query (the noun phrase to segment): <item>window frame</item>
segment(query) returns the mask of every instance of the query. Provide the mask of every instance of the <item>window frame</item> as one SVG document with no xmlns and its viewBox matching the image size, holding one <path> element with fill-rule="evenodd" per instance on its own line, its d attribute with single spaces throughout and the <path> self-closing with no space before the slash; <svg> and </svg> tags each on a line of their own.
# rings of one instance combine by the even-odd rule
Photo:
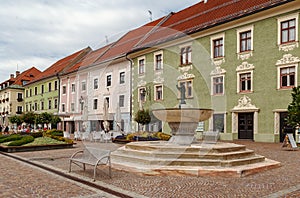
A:
<svg viewBox="0 0 300 198">
<path fill-rule="evenodd" d="M 252 56 L 253 56 L 254 44 L 254 25 L 250 25 L 248 26 L 247 26 L 240 28 L 236 30 L 237 36 L 236 35 L 237 41 L 237 52 L 238 58 L 243 60 L 247 59 Z M 250 44 L 251 46 L 249 50 L 243 51 L 241 51 L 241 33 L 249 32 L 250 30 L 250 39 L 251 37 Z"/>
<path fill-rule="evenodd" d="M 76 92 L 76 88 L 75 83 L 72 83 L 71 86 L 71 92 L 74 93 Z"/>
<path fill-rule="evenodd" d="M 143 76 L 145 75 L 146 71 L 146 59 L 144 55 L 143 57 L 139 57 L 137 60 L 138 68 L 138 75 Z M 143 63 L 141 66 L 141 61 L 143 61 Z M 142 67 L 142 71 L 141 69 Z"/>
<path fill-rule="evenodd" d="M 66 85 L 63 85 L 62 88 L 62 94 L 65 95 L 66 95 L 67 91 L 67 89 Z"/>
<path fill-rule="evenodd" d="M 119 84 L 125 84 L 126 80 L 125 79 L 126 75 L 125 71 L 120 71 L 119 74 Z"/>
<path fill-rule="evenodd" d="M 183 83 L 185 87 L 185 97 L 186 99 L 190 99 L 193 98 L 193 91 L 194 93 L 193 84 L 193 79 L 184 79 L 186 80 L 182 80 L 178 81 L 178 85 L 180 88 L 182 83 Z M 178 91 L 178 98 L 180 98 L 180 94 L 181 94 L 179 90 Z M 189 81 L 192 84 L 190 84 L 191 86 L 188 85 Z M 189 89 L 191 93 L 190 95 L 189 93 Z"/>
<path fill-rule="evenodd" d="M 105 84 L 107 88 L 113 87 L 112 86 L 112 73 L 108 73 L 107 75 L 106 73 L 106 83 Z"/>
<path fill-rule="evenodd" d="M 99 78 L 94 78 L 93 81 L 93 89 L 95 90 L 99 88 Z"/>
<path fill-rule="evenodd" d="M 192 64 L 192 45 L 188 45 L 184 46 L 181 46 L 180 49 L 180 65 L 183 66 L 189 65 Z"/>
<path fill-rule="evenodd" d="M 118 100 L 119 98 L 119 107 L 122 107 L 120 108 L 125 107 L 125 95 L 121 94 L 123 95 L 119 95 Z M 123 100 L 120 99 L 123 98 Z M 122 104 L 121 102 L 122 100 Z"/>
<path fill-rule="evenodd" d="M 279 67 L 278 68 L 278 89 L 281 90 L 291 89 L 296 86 L 298 82 L 296 81 L 298 81 L 297 77 L 298 73 L 298 66 L 297 64 L 293 64 L 291 65 L 287 65 Z M 294 68 L 294 85 L 290 85 L 290 83 L 286 86 L 282 86 L 282 77 L 281 73 L 282 69 L 288 69 L 290 68 Z"/>
<path fill-rule="evenodd" d="M 154 71 L 159 71 L 163 70 L 163 51 L 160 51 L 156 52 L 153 54 L 154 62 Z M 158 59 L 158 56 L 160 56 L 160 59 Z M 159 64 L 159 68 L 158 66 Z"/>
<path fill-rule="evenodd" d="M 138 102 L 144 102 L 142 103 L 146 102 L 146 87 L 139 87 L 138 90 Z M 141 95 L 142 97 L 142 90 L 144 90 L 145 95 L 143 99 L 142 101 L 142 99 Z"/>
<path fill-rule="evenodd" d="M 154 97 L 155 101 L 163 101 L 163 97 L 164 99 L 163 94 L 163 85 L 161 84 L 157 84 L 159 85 L 154 85 L 154 91 L 155 89 L 154 93 Z M 158 88 L 160 88 L 161 86 L 161 91 L 160 92 L 162 93 L 158 94 Z M 158 96 L 161 96 L 161 98 L 158 98 Z"/>
<path fill-rule="evenodd" d="M 298 13 L 294 13 L 277 18 L 277 45 L 278 45 L 280 50 L 282 50 L 286 51 L 293 50 L 294 48 L 299 46 L 298 42 L 299 42 L 299 21 L 299 13 L 297 12 Z M 284 22 L 289 21 L 294 19 L 295 21 L 295 41 L 293 41 L 282 43 L 282 32 L 281 28 L 282 22 Z"/>
<path fill-rule="evenodd" d="M 98 98 L 94 98 L 93 101 L 93 110 L 97 110 L 98 108 Z"/>
<path fill-rule="evenodd" d="M 217 96 L 224 95 L 225 91 L 224 92 L 225 88 L 224 90 L 225 86 L 225 75 L 215 75 L 217 76 L 212 76 L 212 86 L 211 91 L 212 95 Z M 221 85 L 222 92 L 220 92 L 220 93 L 216 91 L 218 89 L 215 87 L 219 85 Z M 217 83 L 216 84 L 215 79 L 220 79 L 218 78 L 222 78 L 222 82 Z"/>
<path fill-rule="evenodd" d="M 221 33 L 223 34 L 218 34 L 213 36 L 210 38 L 211 46 L 211 58 L 214 59 L 220 59 L 225 57 L 225 33 Z M 215 56 L 215 41 L 218 40 L 222 40 L 223 42 L 222 46 L 218 46 L 222 48 L 222 57 L 221 55 L 217 56 Z"/>
<path fill-rule="evenodd" d="M 81 89 L 82 93 L 84 91 L 86 91 L 86 81 L 81 81 Z"/>
<path fill-rule="evenodd" d="M 213 131 L 217 131 L 216 129 L 215 122 L 215 116 L 217 116 L 222 115 L 223 117 L 223 131 L 219 131 L 221 133 L 226 133 L 226 113 L 219 113 L 217 112 L 213 114 L 212 117 L 212 127 Z"/>
<path fill-rule="evenodd" d="M 248 71 L 244 72 L 240 72 L 238 77 L 239 85 L 238 90 L 239 88 L 239 93 L 247 93 L 252 92 L 253 88 L 252 89 L 253 85 L 253 76 L 251 71 Z M 247 86 L 246 88 L 248 89 L 242 90 L 242 88 L 243 82 L 247 82 L 244 84 Z M 242 78 L 240 78 L 244 75 L 248 75 L 250 76 L 245 79 L 247 80 L 242 80 Z M 248 87 L 248 84 L 250 78 L 250 90 Z"/>
</svg>

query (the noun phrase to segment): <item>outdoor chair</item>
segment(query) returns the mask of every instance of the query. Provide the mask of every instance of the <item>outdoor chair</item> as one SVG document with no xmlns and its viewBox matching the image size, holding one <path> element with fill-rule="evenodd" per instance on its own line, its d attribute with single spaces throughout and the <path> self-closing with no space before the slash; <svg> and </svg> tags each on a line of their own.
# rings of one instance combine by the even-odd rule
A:
<svg viewBox="0 0 300 198">
<path fill-rule="evenodd" d="M 74 139 L 77 140 L 81 140 L 80 132 L 76 131 L 74 133 Z"/>
<path fill-rule="evenodd" d="M 91 132 L 83 132 L 82 135 L 81 139 L 84 141 L 87 140 L 91 140 L 90 133 Z"/>
<path fill-rule="evenodd" d="M 70 133 L 65 131 L 63 133 L 64 138 L 66 138 L 70 139 Z"/>
<path fill-rule="evenodd" d="M 101 132 L 94 131 L 92 134 L 92 137 L 93 141 L 102 141 L 103 140 L 103 136 Z"/>
</svg>

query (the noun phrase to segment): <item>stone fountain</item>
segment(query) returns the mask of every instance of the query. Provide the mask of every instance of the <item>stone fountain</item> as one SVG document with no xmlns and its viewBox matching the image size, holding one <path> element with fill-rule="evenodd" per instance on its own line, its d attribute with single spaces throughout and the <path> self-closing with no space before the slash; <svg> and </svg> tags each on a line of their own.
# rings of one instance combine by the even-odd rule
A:
<svg viewBox="0 0 300 198">
<path fill-rule="evenodd" d="M 199 122 L 207 120 L 212 116 L 213 109 L 189 108 L 184 99 L 185 93 L 184 87 L 177 87 L 180 91 L 181 95 L 180 102 L 177 108 L 156 109 L 152 111 L 155 117 L 164 122 L 168 123 L 171 129 L 172 138 L 168 141 L 131 142 L 113 152 L 112 153 L 112 163 L 114 168 L 129 171 L 140 173 L 144 175 L 160 175 L 167 174 L 205 176 L 213 176 L 240 177 L 255 173 L 264 170 L 280 166 L 280 163 L 266 158 L 263 156 L 255 154 L 253 150 L 249 150 L 243 145 L 238 145 L 233 143 L 197 141 L 195 139 L 195 131 Z"/>
</svg>

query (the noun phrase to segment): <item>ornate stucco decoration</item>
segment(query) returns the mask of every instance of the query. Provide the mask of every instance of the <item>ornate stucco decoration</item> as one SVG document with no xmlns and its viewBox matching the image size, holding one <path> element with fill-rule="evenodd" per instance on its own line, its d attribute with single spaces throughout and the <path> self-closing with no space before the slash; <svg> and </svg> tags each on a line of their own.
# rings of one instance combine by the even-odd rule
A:
<svg viewBox="0 0 300 198">
<path fill-rule="evenodd" d="M 184 73 L 189 71 L 193 69 L 193 65 L 190 65 L 186 66 L 180 66 L 178 69 L 179 71 Z"/>
<path fill-rule="evenodd" d="M 213 63 L 215 66 L 219 66 L 223 63 L 225 63 L 225 58 L 220 58 L 222 59 L 213 59 Z"/>
<path fill-rule="evenodd" d="M 243 62 L 241 65 L 237 66 L 236 70 L 237 72 L 241 71 L 254 70 L 254 68 L 255 68 L 253 64 L 249 64 L 248 62 Z"/>
<path fill-rule="evenodd" d="M 218 66 L 209 74 L 212 76 L 224 75 L 226 72 L 227 71 L 219 66 Z"/>
<path fill-rule="evenodd" d="M 184 80 L 191 79 L 195 78 L 195 75 L 193 74 L 189 74 L 186 72 L 182 75 L 178 76 L 177 80 L 179 81 Z"/>
<path fill-rule="evenodd" d="M 146 86 L 147 82 L 143 80 L 142 80 L 138 82 L 138 87 L 141 87 Z"/>
<path fill-rule="evenodd" d="M 259 111 L 259 110 L 256 106 L 252 104 L 251 99 L 247 96 L 245 95 L 238 100 L 238 105 L 233 108 L 232 110 L 233 112 L 240 111 Z"/>
<path fill-rule="evenodd" d="M 253 56 L 253 52 L 251 51 L 247 52 L 239 53 L 238 55 L 238 59 L 245 60 L 246 60 Z"/>
<path fill-rule="evenodd" d="M 153 81 L 154 84 L 162 84 L 164 82 L 164 78 L 160 77 L 162 76 L 157 76 Z"/>
<path fill-rule="evenodd" d="M 287 54 L 283 55 L 283 58 L 277 61 L 276 65 L 279 66 L 283 65 L 292 64 L 298 63 L 300 62 L 300 58 L 299 57 L 295 57 L 291 54 Z"/>
<path fill-rule="evenodd" d="M 298 42 L 295 42 L 287 44 L 279 45 L 279 50 L 282 51 L 280 50 L 287 52 L 295 49 L 296 48 L 300 47 L 299 46 Z"/>
</svg>

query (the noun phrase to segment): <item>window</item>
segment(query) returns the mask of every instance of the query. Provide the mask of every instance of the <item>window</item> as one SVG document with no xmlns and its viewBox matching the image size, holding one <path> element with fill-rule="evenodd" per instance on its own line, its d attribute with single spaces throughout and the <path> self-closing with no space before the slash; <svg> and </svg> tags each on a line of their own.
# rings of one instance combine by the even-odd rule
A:
<svg viewBox="0 0 300 198">
<path fill-rule="evenodd" d="M 143 75 L 145 72 L 145 59 L 144 58 L 142 59 L 138 59 L 138 71 L 139 75 Z"/>
<path fill-rule="evenodd" d="M 139 101 L 144 102 L 146 101 L 146 88 L 144 87 L 142 87 L 138 89 L 138 101 L 141 102 Z"/>
<path fill-rule="evenodd" d="M 63 86 L 62 89 L 62 94 L 66 94 L 66 86 Z"/>
<path fill-rule="evenodd" d="M 290 88 L 295 86 L 295 67 L 287 67 L 285 68 L 281 68 L 280 71 L 280 87 L 283 88 Z"/>
<path fill-rule="evenodd" d="M 107 100 L 108 108 L 110 106 L 109 103 L 110 100 L 109 97 L 105 97 L 106 102 Z"/>
<path fill-rule="evenodd" d="M 181 61 L 181 65 L 186 65 L 191 63 L 192 61 L 192 50 L 191 46 L 189 46 L 181 48 L 180 53 Z"/>
<path fill-rule="evenodd" d="M 84 81 L 82 81 L 81 86 L 81 90 L 84 91 L 86 90 L 86 82 Z"/>
<path fill-rule="evenodd" d="M 98 99 L 94 99 L 93 102 L 93 109 L 96 110 L 97 110 L 98 103 Z"/>
<path fill-rule="evenodd" d="M 252 25 L 244 27 L 243 27 L 237 30 L 237 51 L 238 59 L 246 60 L 253 56 L 253 44 L 254 36 L 253 38 L 254 26 Z"/>
<path fill-rule="evenodd" d="M 26 108 L 26 112 L 28 112 L 28 104 L 26 104 L 25 107 Z"/>
<path fill-rule="evenodd" d="M 106 86 L 109 87 L 112 85 L 112 76 L 111 75 L 107 75 L 106 78 Z"/>
<path fill-rule="evenodd" d="M 155 70 L 161 70 L 163 67 L 163 56 L 161 52 L 157 53 L 155 53 L 154 56 L 154 61 L 155 59 L 154 64 Z"/>
<path fill-rule="evenodd" d="M 65 112 L 65 104 L 62 104 L 62 112 Z"/>
<path fill-rule="evenodd" d="M 38 111 L 38 105 L 35 101 L 34 106 L 34 110 L 37 111 Z"/>
<path fill-rule="evenodd" d="M 75 84 L 71 84 L 71 89 L 72 93 L 75 93 Z"/>
<path fill-rule="evenodd" d="M 36 86 L 35 88 L 35 95 L 39 94 L 38 93 L 38 90 Z"/>
<path fill-rule="evenodd" d="M 95 78 L 94 81 L 94 89 L 98 89 L 98 78 Z"/>
<path fill-rule="evenodd" d="M 23 110 L 22 106 L 17 106 L 17 114 L 21 114 Z"/>
<path fill-rule="evenodd" d="M 26 97 L 27 99 L 29 95 L 28 94 L 28 90 L 26 90 Z"/>
<path fill-rule="evenodd" d="M 58 81 L 55 81 L 54 90 L 58 90 Z"/>
<path fill-rule="evenodd" d="M 217 77 L 213 77 L 213 95 L 218 95 L 223 94 L 224 87 L 223 80 L 223 76 L 219 76 Z"/>
<path fill-rule="evenodd" d="M 277 38 L 277 43 L 279 47 L 279 50 L 285 51 L 289 51 L 294 49 L 298 47 L 299 46 L 298 39 L 298 35 L 299 13 L 297 12 L 298 13 L 294 13 L 277 18 L 278 33 Z"/>
<path fill-rule="evenodd" d="M 224 56 L 223 49 L 223 38 L 221 38 L 213 40 L 213 58 L 217 58 L 222 57 Z"/>
<path fill-rule="evenodd" d="M 32 89 L 30 89 L 30 97 L 32 97 Z"/>
<path fill-rule="evenodd" d="M 187 81 L 183 81 L 179 82 L 179 87 L 184 86 L 185 90 L 185 97 L 188 98 L 194 97 L 193 96 L 193 89 L 192 80 L 185 80 Z M 178 92 L 180 98 L 180 94 L 182 93 Z"/>
<path fill-rule="evenodd" d="M 119 83 L 122 84 L 126 83 L 125 82 L 125 72 L 120 72 L 120 79 Z"/>
<path fill-rule="evenodd" d="M 73 103 L 71 103 L 71 111 L 74 112 L 75 110 L 75 104 Z"/>
<path fill-rule="evenodd" d="M 120 95 L 119 98 L 119 107 L 124 107 L 124 103 L 125 97 L 124 95 Z"/>
<path fill-rule="evenodd" d="M 162 85 L 159 85 L 155 86 L 155 100 L 163 100 L 163 89 Z"/>
<path fill-rule="evenodd" d="M 252 47 L 251 46 L 251 39 L 252 39 L 251 35 L 251 31 L 247 31 L 245 32 L 241 32 L 240 35 L 240 52 L 251 51 Z"/>
<path fill-rule="evenodd" d="M 41 85 L 41 92 L 43 95 L 44 91 L 44 85 Z"/>
<path fill-rule="evenodd" d="M 55 99 L 54 102 L 54 108 L 57 109 L 58 107 L 58 99 Z"/>
<path fill-rule="evenodd" d="M 224 119 L 225 118 L 224 114 L 213 114 L 213 131 L 224 132 L 224 122 L 225 124 Z"/>
<path fill-rule="evenodd" d="M 48 109 L 51 109 L 52 107 L 52 101 L 50 99 L 48 102 Z"/>
<path fill-rule="evenodd" d="M 296 41 L 296 20 L 294 19 L 292 19 L 287 21 L 281 22 L 281 44 L 287 43 L 290 42 Z"/>
<path fill-rule="evenodd" d="M 44 101 L 41 101 L 41 110 L 44 110 Z"/>
<path fill-rule="evenodd" d="M 23 94 L 21 93 L 17 93 L 17 99 L 19 102 L 23 100 Z"/>
<path fill-rule="evenodd" d="M 48 85 L 49 92 L 53 91 L 52 90 L 52 86 L 51 81 Z"/>
<path fill-rule="evenodd" d="M 251 83 L 252 85 L 251 73 L 243 73 L 245 74 L 240 74 L 240 92 L 247 92 L 251 91 Z"/>
</svg>

